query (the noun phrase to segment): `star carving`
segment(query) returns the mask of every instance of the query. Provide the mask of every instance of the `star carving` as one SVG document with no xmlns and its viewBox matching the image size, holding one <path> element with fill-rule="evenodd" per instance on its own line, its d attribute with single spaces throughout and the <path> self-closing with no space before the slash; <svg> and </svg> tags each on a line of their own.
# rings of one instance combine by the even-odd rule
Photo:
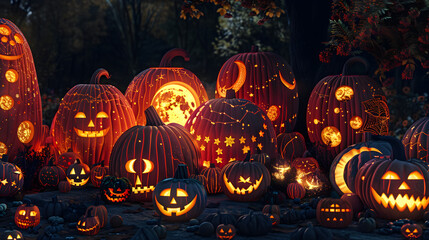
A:
<svg viewBox="0 0 429 240">
<path fill-rule="evenodd" d="M 256 142 L 257 138 L 254 136 L 251 137 L 252 142 Z"/>
<path fill-rule="evenodd" d="M 263 147 L 263 146 L 260 142 L 257 146 L 261 151 Z"/>
<path fill-rule="evenodd" d="M 208 137 L 207 135 L 204 140 L 206 143 L 209 143 L 210 139 L 209 135 Z"/>
<path fill-rule="evenodd" d="M 218 138 L 214 140 L 214 144 L 217 145 L 221 144 L 220 143 L 220 142 L 219 138 Z"/>
<path fill-rule="evenodd" d="M 240 144 L 244 144 L 246 139 L 246 138 L 243 137 L 243 136 L 239 139 L 240 143 Z"/>
<path fill-rule="evenodd" d="M 8 183 L 7 179 L 3 179 L 5 180 L 0 181 L 3 185 L 6 185 Z"/>
<path fill-rule="evenodd" d="M 263 127 L 266 131 L 267 130 L 267 126 L 264 122 Z"/>
<path fill-rule="evenodd" d="M 204 167 L 209 168 L 210 166 L 210 161 L 204 161 L 203 164 Z"/>
<path fill-rule="evenodd" d="M 201 140 L 201 136 L 199 135 L 197 135 L 196 140 L 199 141 Z"/>
<path fill-rule="evenodd" d="M 228 136 L 230 137 L 226 137 L 224 142 L 228 148 L 229 145 L 231 148 L 234 143 L 235 139 L 236 138 L 232 138 L 232 136 Z"/>
<path fill-rule="evenodd" d="M 250 147 L 248 146 L 244 146 L 242 150 L 243 150 L 243 154 L 246 154 L 249 150 L 250 152 Z"/>
<path fill-rule="evenodd" d="M 222 155 L 223 154 L 222 151 L 224 151 L 220 148 L 219 147 L 216 151 L 218 155 Z"/>
<path fill-rule="evenodd" d="M 218 157 L 215 159 L 217 163 L 222 163 L 222 158 L 220 157 Z"/>
<path fill-rule="evenodd" d="M 264 132 L 262 130 L 259 132 L 259 136 L 262 137 L 264 136 Z"/>
<path fill-rule="evenodd" d="M 203 145 L 201 145 L 200 149 L 202 150 L 200 151 L 205 151 L 206 147 Z"/>
</svg>

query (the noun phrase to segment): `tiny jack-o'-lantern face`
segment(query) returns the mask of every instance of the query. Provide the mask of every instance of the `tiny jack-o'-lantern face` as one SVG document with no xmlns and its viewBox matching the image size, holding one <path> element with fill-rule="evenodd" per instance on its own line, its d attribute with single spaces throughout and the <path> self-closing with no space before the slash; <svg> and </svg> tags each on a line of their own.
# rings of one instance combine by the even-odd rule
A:
<svg viewBox="0 0 429 240">
<path fill-rule="evenodd" d="M 132 186 L 132 192 L 135 194 L 141 193 L 152 192 L 154 189 L 154 185 L 148 186 L 143 186 L 141 180 L 139 176 L 141 174 L 137 174 L 137 172 L 141 172 L 142 176 L 144 174 L 148 174 L 152 172 L 154 168 L 154 163 L 151 161 L 147 159 L 142 159 L 140 163 L 141 164 L 136 164 L 137 159 L 132 159 L 128 161 L 127 161 L 125 165 L 125 168 L 128 173 L 136 174 L 137 175 L 135 183 L 135 186 Z"/>
<path fill-rule="evenodd" d="M 117 178 L 113 176 L 107 176 L 105 177 L 104 177 L 101 183 L 100 188 L 102 192 L 102 198 L 106 201 L 113 203 L 122 202 L 126 201 L 127 199 L 131 194 L 131 185 L 130 181 L 126 178 Z"/>
<path fill-rule="evenodd" d="M 405 238 L 410 239 L 415 239 L 419 238 L 422 234 L 422 229 L 419 224 L 414 224 L 406 223 L 408 224 L 404 224 L 401 228 L 401 233 Z"/>
<path fill-rule="evenodd" d="M 341 228 L 346 227 L 352 222 L 353 216 L 353 212 L 351 206 L 348 202 L 338 199 L 325 198 L 325 199 L 320 200 L 317 206 L 316 212 L 316 216 L 319 223 L 323 226 L 333 228 Z"/>
<path fill-rule="evenodd" d="M 1 235 L 2 237 L 0 239 L 3 240 L 23 240 L 24 238 L 21 232 L 16 230 L 7 230 Z"/>
<path fill-rule="evenodd" d="M 78 222 L 76 226 L 77 229 L 80 234 L 87 235 L 96 235 L 100 230 L 100 222 L 98 217 L 93 215 L 95 214 L 93 212 L 92 209 L 88 214 L 81 217 Z"/>
<path fill-rule="evenodd" d="M 167 216 L 180 216 L 185 214 L 194 208 L 197 200 L 197 196 L 191 197 L 188 194 L 185 189 L 177 188 L 174 190 L 177 192 L 173 193 L 171 188 L 163 190 L 160 194 L 161 197 L 159 201 L 155 196 L 155 201 L 157 206 L 161 213 Z M 187 202 L 188 199 L 193 199 L 189 202 Z M 160 201 L 164 203 L 162 205 Z"/>
<path fill-rule="evenodd" d="M 231 224 L 226 225 L 222 224 L 221 224 L 217 226 L 216 232 L 217 238 L 221 240 L 230 240 L 235 236 L 236 232 L 236 231 L 235 227 Z"/>
<path fill-rule="evenodd" d="M 109 119 L 109 115 L 105 112 L 101 111 L 96 114 L 95 118 L 87 118 L 87 115 L 83 112 L 77 112 L 75 116 L 74 115 L 75 121 L 75 125 L 74 129 L 76 134 L 80 137 L 86 138 L 103 137 L 110 131 L 109 121 L 102 121 L 105 119 Z"/>
<path fill-rule="evenodd" d="M 26 203 L 21 205 L 16 209 L 16 210 L 14 219 L 17 226 L 22 229 L 26 229 L 28 228 L 37 226 L 40 222 L 40 211 L 38 207 L 30 203 Z"/>
<path fill-rule="evenodd" d="M 79 159 L 77 159 L 74 164 L 70 165 L 68 169 L 67 170 L 66 174 L 68 182 L 74 187 L 82 187 L 87 184 L 90 178 L 90 169 L 87 164 L 81 163 Z"/>
</svg>

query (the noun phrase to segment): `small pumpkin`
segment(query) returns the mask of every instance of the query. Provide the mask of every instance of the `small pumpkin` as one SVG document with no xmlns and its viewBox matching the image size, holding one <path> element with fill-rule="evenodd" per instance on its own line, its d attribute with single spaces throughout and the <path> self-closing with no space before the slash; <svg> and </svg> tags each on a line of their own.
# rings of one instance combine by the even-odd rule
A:
<svg viewBox="0 0 429 240">
<path fill-rule="evenodd" d="M 363 210 L 364 206 L 361 200 L 357 194 L 353 193 L 347 193 L 343 195 L 342 195 L 340 199 L 345 201 L 349 202 L 349 203 L 352 207 L 354 215 L 356 215 Z"/>
<path fill-rule="evenodd" d="M 8 162 L 8 155 L 4 154 L 1 159 L 0 164 L 0 197 L 7 197 L 12 196 L 18 192 L 23 187 L 24 183 L 24 175 L 19 167 L 13 164 Z"/>
<path fill-rule="evenodd" d="M 24 240 L 24 236 L 23 235 L 20 231 L 16 230 L 5 230 L 0 236 L 1 236 L 0 239 L 3 240 Z"/>
<path fill-rule="evenodd" d="M 37 226 L 40 222 L 40 212 L 39 208 L 28 200 L 24 201 L 27 202 L 17 207 L 15 214 L 14 220 L 16 225 L 20 228 L 23 229 L 28 229 L 28 228 Z"/>
<path fill-rule="evenodd" d="M 74 152 L 73 151 L 70 147 L 67 151 L 63 153 L 57 158 L 56 165 L 64 169 L 62 170 L 67 170 L 69 166 L 73 164 L 74 163 L 76 159 L 81 159 L 80 155 Z"/>
<path fill-rule="evenodd" d="M 70 165 L 67 170 L 66 173 L 67 180 L 71 185 L 72 187 L 81 188 L 85 186 L 88 182 L 90 178 L 90 170 L 89 166 L 84 163 L 81 162 L 80 159 L 76 159 L 74 164 Z"/>
<path fill-rule="evenodd" d="M 316 210 L 316 216 L 317 220 L 322 226 L 330 228 L 344 228 L 350 225 L 353 219 L 353 210 L 349 202 L 340 199 L 326 198 L 325 199 L 321 199 L 318 203 Z"/>
<path fill-rule="evenodd" d="M 401 228 L 401 233 L 405 238 L 410 239 L 416 239 L 421 237 L 423 233 L 423 231 L 420 225 L 419 224 L 411 223 L 406 223 L 408 224 L 404 224 Z"/>
<path fill-rule="evenodd" d="M 208 222 L 202 222 L 199 226 L 199 228 L 196 233 L 204 237 L 209 237 L 214 233 L 215 229 L 212 223 Z"/>
<path fill-rule="evenodd" d="M 79 233 L 83 235 L 87 235 L 92 236 L 97 234 L 100 230 L 100 223 L 99 219 L 94 213 L 94 209 L 89 209 L 89 211 L 87 211 L 85 215 L 80 218 L 76 226 Z"/>
<path fill-rule="evenodd" d="M 372 232 L 376 229 L 376 223 L 375 219 L 370 216 L 369 212 L 365 214 L 365 216 L 360 218 L 358 222 L 358 230 L 361 232 L 367 233 Z"/>
<path fill-rule="evenodd" d="M 240 233 L 241 234 L 247 236 L 259 236 L 269 234 L 267 233 L 271 230 L 272 224 L 272 223 L 268 216 L 265 215 L 261 213 L 255 213 L 252 211 L 250 211 L 249 214 L 242 215 L 237 221 L 236 226 Z"/>
<path fill-rule="evenodd" d="M 166 226 L 160 224 L 160 220 L 157 225 L 156 223 L 155 227 L 154 225 L 152 228 L 156 233 L 160 240 L 161 239 L 165 239 L 167 236 L 167 230 Z"/>
<path fill-rule="evenodd" d="M 203 175 L 199 174 L 197 170 L 196 173 L 189 176 L 191 177 L 188 178 L 194 179 L 198 181 L 205 187 L 207 183 L 207 178 Z"/>
<path fill-rule="evenodd" d="M 131 194 L 131 182 L 126 178 L 116 178 L 118 177 L 108 175 L 104 177 L 102 181 L 100 186 L 101 194 L 102 199 L 107 202 L 113 203 L 117 203 L 126 201 Z"/>
<path fill-rule="evenodd" d="M 300 199 L 304 198 L 306 191 L 304 187 L 299 183 L 290 183 L 287 188 L 287 193 L 289 197 L 289 198 L 293 199 L 297 199 L 296 198 Z"/>
<path fill-rule="evenodd" d="M 267 215 L 272 223 L 272 225 L 276 225 L 280 223 L 280 209 L 278 205 L 268 204 L 263 207 L 262 212 L 263 214 Z"/>
<path fill-rule="evenodd" d="M 67 181 L 62 181 L 58 184 L 58 188 L 61 193 L 66 193 L 70 191 L 71 191 L 71 184 L 66 180 Z"/>
<path fill-rule="evenodd" d="M 316 159 L 312 157 L 299 157 L 301 158 L 297 158 L 292 161 L 291 166 L 299 171 L 305 173 L 310 173 L 315 171 L 319 169 L 319 165 Z"/>
<path fill-rule="evenodd" d="M 205 176 L 207 180 L 205 186 L 208 194 L 214 194 L 222 192 L 221 182 L 221 169 L 215 166 L 215 164 L 211 163 L 209 168 L 205 168 L 201 171 L 201 175 Z"/>
<path fill-rule="evenodd" d="M 285 122 L 284 124 L 285 128 L 284 128 L 283 132 L 277 135 L 277 142 L 278 152 L 281 156 L 282 158 L 287 159 L 291 161 L 296 158 L 300 158 L 305 154 L 303 153 L 307 150 L 305 140 L 302 134 L 298 132 L 293 132 L 291 126 L 289 122 Z"/>
<path fill-rule="evenodd" d="M 99 221 L 99 225 L 101 229 L 102 228 L 107 224 L 108 220 L 108 213 L 106 207 L 100 203 L 100 198 L 98 195 L 97 197 L 94 205 L 89 206 L 86 211 L 85 215 L 90 216 L 89 213 L 90 212 L 97 217 L 98 217 Z"/>
<path fill-rule="evenodd" d="M 94 165 L 93 166 L 90 172 L 90 179 L 92 184 L 96 187 L 100 187 L 100 185 L 104 177 L 104 176 L 108 175 L 109 170 L 108 166 L 105 166 L 104 164 L 104 160 Z"/>
<path fill-rule="evenodd" d="M 61 167 L 54 165 L 53 161 L 55 160 L 51 159 L 50 159 L 47 166 L 42 167 L 39 173 L 38 178 L 39 181 L 42 186 L 48 188 L 53 188 L 58 186 L 59 182 L 65 179 L 66 175 L 64 171 Z"/>
<path fill-rule="evenodd" d="M 324 240 L 333 239 L 333 235 L 331 231 L 328 229 L 320 227 L 314 227 L 312 223 L 308 223 L 306 227 L 301 227 L 294 231 L 291 235 L 290 239 L 293 240 Z"/>
<path fill-rule="evenodd" d="M 119 227 L 123 225 L 123 218 L 119 215 L 113 215 L 110 219 L 110 226 L 114 228 L 115 228 Z"/>
<path fill-rule="evenodd" d="M 270 156 L 266 153 L 263 153 L 260 148 L 256 148 L 256 154 L 252 154 L 250 160 L 251 161 L 259 162 L 266 166 L 268 168 L 270 168 L 271 164 Z"/>
<path fill-rule="evenodd" d="M 218 239 L 223 240 L 229 240 L 233 239 L 236 234 L 236 227 L 235 229 L 234 225 L 230 224 L 224 225 L 226 224 L 219 224 L 216 230 L 216 235 Z"/>
<path fill-rule="evenodd" d="M 227 213 L 223 213 L 217 212 L 219 213 L 213 213 L 208 215 L 204 220 L 206 222 L 211 222 L 216 229 L 220 224 L 229 225 L 227 224 L 235 225 L 237 220 L 235 216 L 231 214 Z"/>
<path fill-rule="evenodd" d="M 58 200 L 58 199 L 57 195 L 56 195 L 52 197 L 52 201 L 45 204 L 43 215 L 44 218 L 48 218 L 52 216 L 55 216 L 62 217 L 65 210 L 68 206 L 68 204 Z"/>
</svg>

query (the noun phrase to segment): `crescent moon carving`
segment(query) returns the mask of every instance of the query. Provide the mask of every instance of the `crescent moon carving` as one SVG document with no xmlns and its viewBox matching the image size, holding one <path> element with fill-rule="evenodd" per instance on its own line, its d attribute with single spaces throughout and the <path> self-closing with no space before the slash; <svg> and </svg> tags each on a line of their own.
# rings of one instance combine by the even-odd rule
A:
<svg viewBox="0 0 429 240">
<path fill-rule="evenodd" d="M 12 60 L 17 60 L 21 58 L 22 58 L 23 54 L 19 55 L 13 56 L 4 55 L 0 54 L 0 59 L 5 60 L 14 61 Z"/>
<path fill-rule="evenodd" d="M 296 80 L 294 77 L 293 82 L 292 84 L 291 84 L 284 79 L 281 73 L 281 71 L 279 71 L 279 74 L 281 82 L 289 89 L 292 90 L 294 90 L 296 86 Z"/>
<path fill-rule="evenodd" d="M 136 171 L 134 169 L 134 163 L 136 160 L 137 159 L 133 159 L 128 161 L 127 161 L 125 165 L 126 171 L 130 173 L 136 173 Z"/>
<path fill-rule="evenodd" d="M 144 159 L 143 158 L 143 162 L 145 163 L 145 168 L 143 172 L 143 174 L 148 173 L 152 171 L 154 167 L 154 165 L 150 160 Z"/>
<path fill-rule="evenodd" d="M 246 80 L 246 67 L 244 63 L 240 60 L 233 61 L 237 66 L 239 70 L 238 76 L 236 80 L 232 86 L 228 88 L 222 87 L 220 87 L 219 82 L 219 80 L 218 79 L 217 86 L 217 90 L 219 94 L 221 97 L 225 97 L 226 95 L 226 91 L 230 89 L 234 89 L 237 92 L 244 84 Z"/>
</svg>

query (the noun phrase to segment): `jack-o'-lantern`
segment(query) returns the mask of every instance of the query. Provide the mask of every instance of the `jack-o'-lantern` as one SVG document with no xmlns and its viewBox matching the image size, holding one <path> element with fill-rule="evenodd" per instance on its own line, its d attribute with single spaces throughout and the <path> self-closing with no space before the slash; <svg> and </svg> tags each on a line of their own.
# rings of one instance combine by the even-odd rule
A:
<svg viewBox="0 0 429 240">
<path fill-rule="evenodd" d="M 170 221 L 186 221 L 192 218 L 197 218 L 204 210 L 207 200 L 207 195 L 204 186 L 199 181 L 188 178 L 188 170 L 186 164 L 179 164 L 173 178 L 164 179 L 156 185 L 153 196 L 154 207 L 157 213 L 163 216 L 163 219 Z"/>
<path fill-rule="evenodd" d="M 223 191 L 226 196 L 230 199 L 236 201 L 256 201 L 260 199 L 266 192 L 270 184 L 271 180 L 270 174 L 267 168 L 262 164 L 258 162 L 249 162 L 250 156 L 250 152 L 244 161 L 235 161 L 228 164 L 222 169 L 221 174 L 221 182 Z"/>
<path fill-rule="evenodd" d="M 103 76 L 110 78 L 109 73 L 103 69 L 98 69 L 93 75 L 89 84 L 80 84 L 75 86 L 69 90 L 62 100 L 51 127 L 51 133 L 54 145 L 60 153 L 64 153 L 70 148 L 81 157 L 82 162 L 91 166 L 104 160 L 106 165 L 108 165 L 110 154 L 114 144 L 121 134 L 129 128 L 135 125 L 136 121 L 130 105 L 124 96 L 118 89 L 111 85 L 100 84 L 100 78 Z"/>
<path fill-rule="evenodd" d="M 342 75 L 328 76 L 322 79 L 314 88 L 310 96 L 307 108 L 307 126 L 309 139 L 314 146 L 317 153 L 317 158 L 323 170 L 328 171 L 332 161 L 342 150 L 351 145 L 363 141 L 365 132 L 370 132 L 379 135 L 386 135 L 388 132 L 389 111 L 379 83 L 366 75 L 356 75 L 352 73 L 352 67 L 359 63 L 367 65 L 362 58 L 355 57 L 345 62 Z"/>
<path fill-rule="evenodd" d="M 36 151 L 41 150 L 41 145 L 44 138 L 42 127 L 42 108 L 37 76 L 30 47 L 26 39 L 17 26 L 7 19 L 0 18 L 0 117 L 0 156 L 7 153 L 11 159 L 15 158 L 19 152 L 30 146 Z"/>
<path fill-rule="evenodd" d="M 416 239 L 421 237 L 423 233 L 423 231 L 420 225 L 412 223 L 406 223 L 408 224 L 404 224 L 401 228 L 401 234 L 407 239 Z"/>
<path fill-rule="evenodd" d="M 222 192 L 221 181 L 221 169 L 212 164 L 211 163 L 209 168 L 206 168 L 201 171 L 201 175 L 205 176 L 207 180 L 206 181 L 205 186 L 208 194 L 214 194 Z"/>
<path fill-rule="evenodd" d="M 142 125 L 146 125 L 146 120 L 144 112 L 151 104 L 156 110 L 164 123 L 177 123 L 183 125 L 198 106 L 208 100 L 207 94 L 200 80 L 190 71 L 184 68 L 175 67 L 171 67 L 171 60 L 176 57 L 183 57 L 185 61 L 189 61 L 189 56 L 185 50 L 176 48 L 171 50 L 164 55 L 162 59 L 159 67 L 146 69 L 136 76 L 127 88 L 125 95 L 131 105 L 137 120 L 137 124 Z"/>
<path fill-rule="evenodd" d="M 100 187 L 101 182 L 106 175 L 107 175 L 109 171 L 108 166 L 105 166 L 104 164 L 104 160 L 99 163 L 94 165 L 91 169 L 90 176 L 91 174 L 90 180 L 91 178 L 91 183 L 96 187 Z"/>
<path fill-rule="evenodd" d="M 236 234 L 236 230 L 234 226 L 235 225 L 229 224 L 225 225 L 223 224 L 219 224 L 216 230 L 216 235 L 218 239 L 223 240 L 229 240 L 233 239 Z"/>
<path fill-rule="evenodd" d="M 57 160 L 56 165 L 59 166 L 65 170 L 67 170 L 68 167 L 75 162 L 76 159 L 81 159 L 81 157 L 70 148 L 66 152 L 58 156 Z"/>
<path fill-rule="evenodd" d="M 0 162 L 0 197 L 5 197 L 12 196 L 17 193 L 20 189 L 22 189 L 24 182 L 24 176 L 22 172 L 19 167 L 13 164 L 8 162 L 8 155 L 4 154 L 1 159 Z"/>
<path fill-rule="evenodd" d="M 54 159 L 50 159 L 47 166 L 42 167 L 42 169 L 40 170 L 38 178 L 40 183 L 43 187 L 49 188 L 53 188 L 58 186 L 59 182 L 65 179 L 66 175 L 64 171 L 61 167 L 54 165 L 53 160 Z"/>
<path fill-rule="evenodd" d="M 102 181 L 100 187 L 103 200 L 112 203 L 117 203 L 126 201 L 127 199 L 131 194 L 131 182 L 126 178 L 117 178 L 113 176 L 105 176 Z"/>
<path fill-rule="evenodd" d="M 103 205 L 101 204 L 101 200 L 100 195 L 97 195 L 96 198 L 94 205 L 90 205 L 87 209 L 85 215 L 89 216 L 91 211 L 97 218 L 98 216 L 100 228 L 103 228 L 107 223 L 109 218 L 108 217 L 108 213 L 107 208 Z"/>
<path fill-rule="evenodd" d="M 271 160 L 268 154 L 264 153 L 258 148 L 256 148 L 256 153 L 251 155 L 250 161 L 254 161 L 259 162 L 263 164 L 268 168 L 270 168 L 271 164 Z"/>
<path fill-rule="evenodd" d="M 23 240 L 24 238 L 23 234 L 20 231 L 16 230 L 5 230 L 0 236 L 1 236 L 0 239 L 3 240 Z"/>
<path fill-rule="evenodd" d="M 297 158 L 292 161 L 291 166 L 299 171 L 306 173 L 310 173 L 315 171 L 319 169 L 319 165 L 316 159 L 312 157 L 305 157 L 301 158 Z"/>
<path fill-rule="evenodd" d="M 88 235 L 90 236 L 98 234 L 100 230 L 100 225 L 99 218 L 94 214 L 94 210 L 90 208 L 89 212 L 88 210 L 85 215 L 80 218 L 76 226 L 78 232 L 83 235 Z"/>
<path fill-rule="evenodd" d="M 278 205 L 268 204 L 269 205 L 265 205 L 262 210 L 262 213 L 269 217 L 269 218 L 271 221 L 273 226 L 276 225 L 280 224 L 280 209 Z"/>
<path fill-rule="evenodd" d="M 426 116 L 420 119 L 411 125 L 404 135 L 402 141 L 405 147 L 405 151 L 407 158 L 413 158 L 420 159 L 428 163 L 429 163 L 429 134 L 428 136 L 429 128 L 429 111 Z"/>
<path fill-rule="evenodd" d="M 122 134 L 116 143 L 112 151 L 109 168 L 110 175 L 120 177 L 125 177 L 129 179 L 132 185 L 132 193 L 129 200 L 136 201 L 151 201 L 154 188 L 159 181 L 174 176 L 174 172 L 179 163 L 186 163 L 189 168 L 190 174 L 195 173 L 197 166 L 197 162 L 200 157 L 200 152 L 197 143 L 186 129 L 179 124 L 173 123 L 166 125 L 162 122 L 154 108 L 151 106 L 145 111 L 146 115 L 146 126 L 134 126 Z"/>
<path fill-rule="evenodd" d="M 87 184 L 90 178 L 90 170 L 89 166 L 84 163 L 83 163 L 78 159 L 76 159 L 75 163 L 69 166 L 69 167 L 66 172 L 66 176 L 67 180 L 71 185 L 73 187 L 81 188 Z"/>
<path fill-rule="evenodd" d="M 278 152 L 281 156 L 282 158 L 287 159 L 291 161 L 296 158 L 301 158 L 304 154 L 307 149 L 306 146 L 305 140 L 302 134 L 298 132 L 293 132 L 291 126 L 289 122 L 284 123 L 284 127 L 285 125 L 283 132 L 277 135 Z"/>
<path fill-rule="evenodd" d="M 272 161 L 271 168 L 270 170 L 271 174 L 272 184 L 281 188 L 285 188 L 293 174 L 292 171 L 291 165 L 289 160 L 281 158 L 278 154 L 278 157 Z"/>
<path fill-rule="evenodd" d="M 268 117 L 261 108 L 247 100 L 235 98 L 235 93 L 233 89 L 227 91 L 227 98 L 215 99 L 211 99 L 199 107 L 191 116 L 185 126 L 196 139 L 201 150 L 201 159 L 198 164 L 200 170 L 209 167 L 211 163 L 222 169 L 227 163 L 238 160 L 244 159 L 247 153 L 254 149 L 258 148 L 272 158 L 276 155 L 277 145 L 275 133 L 271 122 Z"/>
<path fill-rule="evenodd" d="M 331 187 L 329 180 L 326 176 L 321 170 L 318 169 L 312 172 L 303 172 L 298 170 L 296 176 L 296 182 L 300 183 L 305 189 L 305 193 L 306 197 L 312 197 L 326 195 L 329 191 Z"/>
<path fill-rule="evenodd" d="M 295 126 L 298 109 L 298 92 L 295 79 L 291 69 L 285 60 L 277 54 L 269 52 L 258 52 L 258 49 L 255 45 L 249 53 L 240 53 L 230 58 L 222 67 L 217 78 L 216 93 L 216 97 L 225 97 L 228 89 L 236 90 L 238 98 L 245 99 L 253 102 L 266 112 L 273 125 L 276 132 L 279 134 L 284 126 L 283 123 L 287 121 L 291 124 L 292 128 Z"/>
<path fill-rule="evenodd" d="M 330 178 L 332 185 L 336 191 L 340 194 L 349 193 L 355 193 L 355 178 L 358 170 L 367 162 L 377 156 L 390 156 L 392 152 L 391 146 L 388 142 L 380 141 L 367 141 L 361 143 L 355 144 L 348 147 L 339 153 L 333 161 L 331 165 L 330 172 Z"/>
<path fill-rule="evenodd" d="M 368 208 L 374 209 L 378 216 L 388 219 L 399 219 L 406 218 L 416 220 L 421 219 L 429 204 L 429 191 L 427 183 L 429 180 L 429 166 L 421 160 L 415 159 L 406 159 L 403 145 L 397 138 L 384 136 L 379 138 L 391 143 L 393 152 L 392 157 L 380 157 L 369 161 L 358 170 L 355 180 L 355 189 L 357 194 Z"/>
<path fill-rule="evenodd" d="M 30 204 L 32 203 L 28 200 L 25 201 L 27 202 L 17 207 L 15 214 L 14 220 L 16 225 L 20 228 L 23 229 L 28 229 L 28 228 L 37 226 L 40 222 L 40 218 L 41 218 L 39 209 L 36 205 Z"/>
<path fill-rule="evenodd" d="M 350 204 L 346 201 L 339 199 L 326 198 L 320 200 L 317 205 L 316 212 L 316 216 L 317 220 L 322 226 L 330 228 L 344 228 L 351 224 L 353 217 L 353 210 Z"/>
</svg>

